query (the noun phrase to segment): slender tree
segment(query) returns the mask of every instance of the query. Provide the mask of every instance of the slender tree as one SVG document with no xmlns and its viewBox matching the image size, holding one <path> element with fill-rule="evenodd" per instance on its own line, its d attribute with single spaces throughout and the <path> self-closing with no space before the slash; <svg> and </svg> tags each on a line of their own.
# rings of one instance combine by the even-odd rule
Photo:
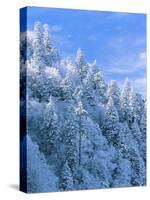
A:
<svg viewBox="0 0 150 200">
<path fill-rule="evenodd" d="M 105 81 L 104 81 L 102 73 L 100 71 L 94 74 L 94 79 L 95 87 L 97 91 L 99 96 L 100 96 L 102 102 L 104 103 L 106 100 L 106 96 L 105 96 L 107 88 Z"/>
<path fill-rule="evenodd" d="M 121 116 L 121 121 L 127 121 L 128 123 L 129 119 L 129 114 L 130 110 L 129 105 L 129 98 L 131 90 L 130 82 L 129 82 L 128 78 L 127 78 L 124 83 L 124 87 L 121 93 L 120 100 L 121 113 L 122 117 Z"/>
<path fill-rule="evenodd" d="M 46 106 L 44 116 L 43 123 L 41 124 L 41 128 L 39 132 L 39 136 L 40 150 L 47 156 L 48 156 L 53 153 L 56 153 L 56 149 L 57 150 L 60 133 L 58 126 L 58 119 L 57 115 L 55 111 L 55 107 L 51 96 L 50 99 Z"/>
<path fill-rule="evenodd" d="M 110 81 L 110 84 L 108 85 L 107 96 L 108 100 L 110 97 L 113 99 L 115 107 L 117 108 L 119 114 L 120 112 L 120 90 L 118 85 L 116 81 L 114 80 Z"/>
<path fill-rule="evenodd" d="M 118 140 L 120 139 L 119 130 L 120 126 L 119 125 L 119 118 L 117 110 L 114 105 L 113 99 L 110 97 L 108 102 L 106 106 L 106 110 L 104 119 L 103 124 L 103 133 L 107 139 L 109 143 L 117 147 L 118 145 Z"/>
<path fill-rule="evenodd" d="M 82 151 L 82 138 L 85 134 L 86 136 L 85 121 L 84 123 L 85 117 L 85 115 L 88 113 L 86 112 L 88 111 L 84 110 L 83 105 L 81 100 L 79 100 L 78 103 L 76 110 L 77 116 L 78 116 L 79 132 L 79 151 L 78 149 L 79 155 L 79 166 L 81 165 L 82 157 L 81 159 Z"/>
<path fill-rule="evenodd" d="M 68 162 L 66 161 L 63 166 L 61 171 L 59 184 L 59 188 L 63 191 L 72 190 L 73 188 L 73 180 L 71 171 L 68 165 Z"/>
</svg>

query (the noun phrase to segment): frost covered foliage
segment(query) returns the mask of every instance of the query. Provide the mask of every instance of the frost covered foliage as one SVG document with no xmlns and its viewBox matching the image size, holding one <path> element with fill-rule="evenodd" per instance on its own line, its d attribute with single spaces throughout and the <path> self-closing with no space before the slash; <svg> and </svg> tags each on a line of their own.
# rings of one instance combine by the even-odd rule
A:
<svg viewBox="0 0 150 200">
<path fill-rule="evenodd" d="M 142 186 L 146 184 L 146 111 L 145 100 L 132 87 L 128 79 L 125 80 L 124 88 L 120 88 L 116 81 L 112 80 L 109 84 L 105 80 L 99 66 L 98 67 L 95 60 L 93 63 L 88 63 L 85 58 L 83 51 L 78 49 L 74 60 L 67 58 L 61 58 L 57 50 L 53 45 L 52 38 L 50 34 L 48 25 L 41 26 L 40 22 L 36 22 L 33 31 L 28 31 L 21 34 L 21 88 L 23 89 L 21 93 L 21 104 L 27 112 L 27 192 L 36 192 L 59 191 L 98 188 L 120 187 L 131 186 Z M 25 107 L 25 95 L 27 100 L 27 103 Z"/>
</svg>

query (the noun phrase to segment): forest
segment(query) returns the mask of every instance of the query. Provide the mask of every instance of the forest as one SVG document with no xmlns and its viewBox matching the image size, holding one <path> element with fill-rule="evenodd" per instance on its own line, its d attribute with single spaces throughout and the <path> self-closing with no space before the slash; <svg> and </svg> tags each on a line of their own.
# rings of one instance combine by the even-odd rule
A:
<svg viewBox="0 0 150 200">
<path fill-rule="evenodd" d="M 26 186 L 27 193 L 42 192 L 79 190 L 122 187 L 141 186 L 146 185 L 146 99 L 133 88 L 128 78 L 125 79 L 123 88 L 115 80 L 105 81 L 101 68 L 94 60 L 91 64 L 86 60 L 84 52 L 79 48 L 75 54 L 75 59 L 69 57 L 63 58 L 55 46 L 47 24 L 42 24 L 39 22 L 35 22 L 33 30 L 22 32 L 20 36 L 20 63 L 21 67 L 20 72 L 20 94 L 21 120 L 26 122 L 26 128 L 21 130 L 21 171 L 22 181 Z M 26 160 L 24 156 L 26 150 Z"/>
</svg>

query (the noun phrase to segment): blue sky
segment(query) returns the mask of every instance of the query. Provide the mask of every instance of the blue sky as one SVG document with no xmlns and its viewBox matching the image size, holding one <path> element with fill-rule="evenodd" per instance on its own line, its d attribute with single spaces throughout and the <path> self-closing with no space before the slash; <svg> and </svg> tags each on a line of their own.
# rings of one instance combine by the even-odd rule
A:
<svg viewBox="0 0 150 200">
<path fill-rule="evenodd" d="M 50 27 L 53 38 L 53 42 L 59 50 L 62 56 L 68 56 L 74 57 L 76 52 L 79 47 L 84 51 L 87 62 L 92 62 L 95 58 L 98 64 L 103 72 L 104 78 L 108 81 L 114 79 L 118 81 L 121 86 L 127 76 L 133 85 L 140 93 L 145 94 L 146 88 L 146 15 L 142 14 L 134 14 L 113 12 L 91 11 L 61 9 L 43 8 L 30 7 L 28 10 L 28 24 L 27 28 L 30 30 L 33 30 L 33 25 L 35 21 L 41 21 L 41 23 L 48 23 Z"/>
</svg>

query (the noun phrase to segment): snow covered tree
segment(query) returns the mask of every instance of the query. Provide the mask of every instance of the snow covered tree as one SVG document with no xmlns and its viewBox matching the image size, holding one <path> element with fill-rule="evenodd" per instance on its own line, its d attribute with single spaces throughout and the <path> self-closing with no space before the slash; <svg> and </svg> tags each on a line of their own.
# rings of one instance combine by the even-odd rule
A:
<svg viewBox="0 0 150 200">
<path fill-rule="evenodd" d="M 131 168 L 130 161 L 126 159 L 123 159 L 120 154 L 119 155 L 117 151 L 112 161 L 112 164 L 113 162 L 115 166 L 112 172 L 112 178 L 110 182 L 110 186 L 113 187 L 118 187 L 118 185 L 121 187 L 131 186 Z"/>
<path fill-rule="evenodd" d="M 126 121 L 126 119 L 128 123 L 129 119 L 129 115 L 130 111 L 129 104 L 129 98 L 131 90 L 131 88 L 128 78 L 127 78 L 124 83 L 124 87 L 121 93 L 120 99 L 121 115 L 122 115 L 121 117 L 121 121 Z"/>
<path fill-rule="evenodd" d="M 110 97 L 113 99 L 115 107 L 116 107 L 119 114 L 120 110 L 120 90 L 116 81 L 114 80 L 110 81 L 110 84 L 108 85 L 107 96 L 108 100 Z"/>
<path fill-rule="evenodd" d="M 73 174 L 78 164 L 78 139 L 79 129 L 77 123 L 77 118 L 74 110 L 72 106 L 70 105 L 69 105 L 66 112 L 67 112 L 67 117 L 65 123 L 65 136 L 66 153 L 66 158 L 68 162 L 68 164 L 72 172 Z"/>
<path fill-rule="evenodd" d="M 27 143 L 26 141 L 27 147 L 27 192 L 29 193 L 38 192 L 42 192 L 55 191 L 57 190 L 56 186 L 57 182 L 57 178 L 53 171 L 51 170 L 50 169 L 45 159 L 44 155 L 40 152 L 37 144 L 33 142 L 30 136 L 28 134 L 27 137 Z"/>
<path fill-rule="evenodd" d="M 141 116 L 140 124 L 140 128 L 142 135 L 142 142 L 143 146 L 142 151 L 142 157 L 144 160 L 145 163 L 146 161 L 146 138 L 147 128 L 147 124 L 146 109 L 146 104 L 145 106 L 142 117 Z"/>
<path fill-rule="evenodd" d="M 39 73 L 43 73 L 44 71 L 44 63 L 43 63 L 45 55 L 44 47 L 43 42 L 43 35 L 41 29 L 41 23 L 39 22 L 35 22 L 34 27 L 34 33 L 33 48 L 34 51 L 33 52 L 32 62 L 35 67 L 41 72 Z"/>
<path fill-rule="evenodd" d="M 82 139 L 86 134 L 86 128 L 85 123 L 84 119 L 85 121 L 85 115 L 88 113 L 86 112 L 88 111 L 84 110 L 83 105 L 81 100 L 79 100 L 76 108 L 76 113 L 78 118 L 77 121 L 78 119 L 79 133 L 79 137 L 78 135 L 79 139 L 79 151 L 78 149 L 79 155 L 79 165 L 81 165 L 82 157 L 81 159 L 82 151 Z"/>
<path fill-rule="evenodd" d="M 141 141 L 143 140 L 142 134 L 136 121 L 134 121 L 131 125 L 131 130 L 133 137 L 138 144 L 139 145 L 139 149 L 140 151 L 140 147 L 143 145 L 141 144 L 145 141 Z"/>
<path fill-rule="evenodd" d="M 96 102 L 94 100 L 94 92 L 92 82 L 92 77 L 89 73 L 85 79 L 84 86 L 84 99 L 86 100 L 87 104 L 91 105 L 89 106 L 94 106 Z"/>
<path fill-rule="evenodd" d="M 106 106 L 106 110 L 103 123 L 103 128 L 102 126 L 103 133 L 107 139 L 109 143 L 117 147 L 118 143 L 119 139 L 120 141 L 119 127 L 120 129 L 119 124 L 119 118 L 117 110 L 115 106 L 112 98 L 110 97 Z"/>
<path fill-rule="evenodd" d="M 60 59 L 57 49 L 53 47 L 50 34 L 49 32 L 49 28 L 48 24 L 44 24 L 44 36 L 43 36 L 45 51 L 45 61 L 46 65 L 51 66 L 56 63 L 59 63 L 60 61 Z"/>
<path fill-rule="evenodd" d="M 51 96 L 50 99 L 46 106 L 44 116 L 43 123 L 41 124 L 41 128 L 39 134 L 39 146 L 41 151 L 47 156 L 48 156 L 53 153 L 56 153 L 56 151 L 58 147 L 59 138 L 60 132 L 58 126 L 58 119 L 57 115 L 55 111 L 55 107 Z"/>
<path fill-rule="evenodd" d="M 145 105 L 145 100 L 144 100 L 142 95 L 136 92 L 136 96 L 137 102 L 136 103 L 137 107 L 136 105 L 137 109 L 136 110 L 137 114 L 136 117 L 137 115 L 137 123 L 140 124 L 141 116 L 142 114 L 143 116 L 143 112 Z"/>
<path fill-rule="evenodd" d="M 107 88 L 106 84 L 103 78 L 103 76 L 101 72 L 96 72 L 98 73 L 94 74 L 94 79 L 95 87 L 97 91 L 99 96 L 100 96 L 102 102 L 104 103 L 106 100 L 106 96 L 105 96 Z"/>
<path fill-rule="evenodd" d="M 135 93 L 133 88 L 132 88 L 129 95 L 128 100 L 129 98 L 129 107 L 128 118 L 129 126 L 131 126 L 132 122 L 133 124 L 135 120 L 136 122 L 138 118 L 137 111 L 137 100 L 138 102 L 137 97 Z"/>
<path fill-rule="evenodd" d="M 73 190 L 74 189 L 73 184 L 73 179 L 71 171 L 68 165 L 68 162 L 66 161 L 63 166 L 60 174 L 59 186 L 60 190 L 65 191 L 69 190 Z"/>
<path fill-rule="evenodd" d="M 66 75 L 62 80 L 60 83 L 60 91 L 61 95 L 60 93 L 61 97 L 61 100 L 68 102 L 72 99 L 73 90 L 71 81 L 70 80 L 69 74 L 66 74 Z"/>
<path fill-rule="evenodd" d="M 84 55 L 81 49 L 79 48 L 77 51 L 76 56 L 75 63 L 77 67 L 77 71 L 79 75 L 80 80 L 82 83 L 87 74 L 88 68 L 88 67 L 84 59 Z"/>
<path fill-rule="evenodd" d="M 145 172 L 146 174 L 144 162 L 140 155 L 139 149 L 139 145 L 138 144 L 134 138 L 132 132 L 133 131 L 129 129 L 127 122 L 124 123 L 125 130 L 124 134 L 125 140 L 125 145 L 123 151 L 123 157 L 127 159 L 130 161 L 131 169 L 131 185 L 136 186 L 141 185 L 145 185 L 145 176 L 146 178 Z"/>
<path fill-rule="evenodd" d="M 44 27 L 43 39 L 45 50 L 45 64 L 49 66 L 51 66 L 52 62 L 51 58 L 52 44 L 49 32 L 49 28 L 48 24 L 44 24 L 43 28 Z"/>
<path fill-rule="evenodd" d="M 146 184 L 146 171 L 144 162 L 138 153 L 135 149 L 132 149 L 130 152 L 130 159 L 132 171 L 131 178 L 131 182 L 132 186 L 142 186 Z"/>
</svg>

